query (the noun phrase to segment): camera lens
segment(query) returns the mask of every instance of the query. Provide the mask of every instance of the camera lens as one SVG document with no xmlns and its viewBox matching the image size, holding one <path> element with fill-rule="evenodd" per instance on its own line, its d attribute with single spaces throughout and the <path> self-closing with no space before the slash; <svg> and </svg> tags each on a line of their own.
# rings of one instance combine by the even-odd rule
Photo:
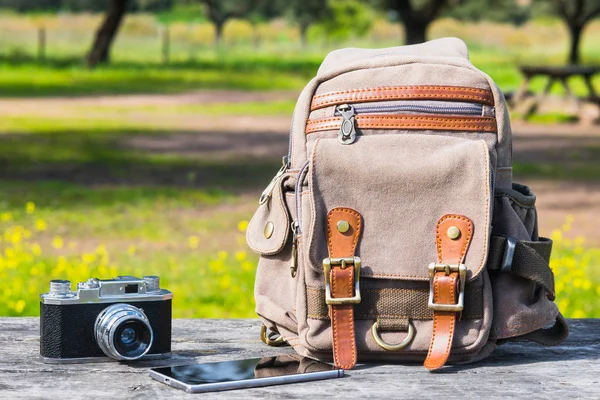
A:
<svg viewBox="0 0 600 400">
<path fill-rule="evenodd" d="M 152 344 L 153 338 L 153 333 L 148 320 L 142 310 L 133 306 L 126 304 L 115 304 L 103 310 L 97 317 L 95 327 L 95 335 L 97 343 L 103 352 L 110 357 L 119 360 L 133 360 L 138 359 L 146 354 L 149 350 Z"/>
</svg>

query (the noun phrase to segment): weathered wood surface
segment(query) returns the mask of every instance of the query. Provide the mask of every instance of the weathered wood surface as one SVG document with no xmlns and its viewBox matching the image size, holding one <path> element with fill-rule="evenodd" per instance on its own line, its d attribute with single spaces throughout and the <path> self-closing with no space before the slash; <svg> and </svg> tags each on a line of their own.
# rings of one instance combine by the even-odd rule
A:
<svg viewBox="0 0 600 400">
<path fill-rule="evenodd" d="M 341 379 L 208 394 L 211 398 L 260 398 L 264 399 L 329 397 L 334 398 L 403 398 L 412 399 L 485 398 L 516 397 L 533 399 L 600 398 L 600 320 L 570 320 L 571 335 L 566 343 L 557 347 L 549 348 L 530 343 L 511 343 L 499 347 L 491 357 L 477 364 L 444 368 L 441 373 L 430 374 L 421 365 L 361 365 Z M 39 360 L 39 327 L 37 318 L 0 318 L 0 399 L 60 399 L 83 398 L 91 399 L 112 398 L 164 399 L 206 395 L 189 395 L 148 378 L 147 367 L 159 365 L 175 365 L 268 356 L 292 352 L 291 348 L 270 348 L 259 342 L 259 320 L 175 320 L 173 332 L 173 358 L 159 362 L 130 364 L 110 363 L 70 365 L 47 365 Z"/>
</svg>

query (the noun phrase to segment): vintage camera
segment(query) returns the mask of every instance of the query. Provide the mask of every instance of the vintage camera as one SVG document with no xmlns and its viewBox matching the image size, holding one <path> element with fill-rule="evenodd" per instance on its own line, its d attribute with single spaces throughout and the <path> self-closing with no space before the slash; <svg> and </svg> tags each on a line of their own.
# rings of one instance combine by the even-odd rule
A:
<svg viewBox="0 0 600 400">
<path fill-rule="evenodd" d="M 66 280 L 51 280 L 50 285 L 50 292 L 40 295 L 40 353 L 43 361 L 48 363 L 93 362 L 111 360 L 128 361 L 132 360 L 165 358 L 170 356 L 171 348 L 172 300 L 173 295 L 170 291 L 161 289 L 159 276 L 146 276 L 142 279 L 129 276 L 120 276 L 114 279 L 102 280 L 94 278 L 78 283 L 76 291 L 71 292 L 71 282 Z"/>
</svg>

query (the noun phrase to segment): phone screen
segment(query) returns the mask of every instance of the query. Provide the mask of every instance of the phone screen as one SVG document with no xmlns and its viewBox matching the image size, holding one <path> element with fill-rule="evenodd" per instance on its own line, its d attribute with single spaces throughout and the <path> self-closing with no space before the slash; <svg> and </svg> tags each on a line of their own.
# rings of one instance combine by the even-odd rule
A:
<svg viewBox="0 0 600 400">
<path fill-rule="evenodd" d="M 262 378 L 268 378 L 317 372 L 332 371 L 337 370 L 333 366 L 304 357 L 284 355 L 284 356 L 261 358 L 179 366 L 158 368 L 152 370 L 171 379 L 190 385 L 198 385 L 214 383 L 234 382 Z"/>
</svg>

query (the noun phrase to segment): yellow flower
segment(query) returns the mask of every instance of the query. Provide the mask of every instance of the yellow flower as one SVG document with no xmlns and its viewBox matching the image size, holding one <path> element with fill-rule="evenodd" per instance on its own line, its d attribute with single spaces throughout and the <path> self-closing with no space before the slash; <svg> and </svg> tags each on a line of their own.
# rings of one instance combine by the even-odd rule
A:
<svg viewBox="0 0 600 400">
<path fill-rule="evenodd" d="M 40 256 L 42 252 L 41 248 L 38 243 L 33 243 L 31 246 L 31 251 L 34 256 Z"/>
<path fill-rule="evenodd" d="M 25 302 L 23 299 L 21 299 L 17 301 L 14 306 L 14 310 L 19 314 L 23 311 L 24 308 L 26 303 Z"/>
<path fill-rule="evenodd" d="M 245 260 L 247 256 L 246 252 L 244 251 L 239 251 L 235 253 L 235 257 L 237 261 L 241 262 Z"/>
<path fill-rule="evenodd" d="M 60 236 L 56 236 L 53 238 L 52 245 L 55 249 L 61 249 L 63 246 L 63 240 Z"/>
<path fill-rule="evenodd" d="M 249 224 L 247 220 L 243 220 L 238 223 L 238 230 L 241 232 L 245 232 L 247 229 Z"/>
<path fill-rule="evenodd" d="M 190 236 L 188 239 L 189 248 L 194 249 L 198 248 L 200 240 L 198 236 Z"/>
<path fill-rule="evenodd" d="M 82 262 L 85 264 L 89 264 L 93 263 L 96 259 L 96 254 L 91 253 L 87 253 L 82 255 Z"/>
<path fill-rule="evenodd" d="M 221 289 L 226 289 L 230 287 L 232 280 L 230 275 L 223 275 L 219 280 L 219 285 Z"/>
<path fill-rule="evenodd" d="M 254 269 L 254 265 L 253 263 L 248 261 L 244 261 L 241 266 L 243 270 L 248 272 L 253 270 Z"/>
<path fill-rule="evenodd" d="M 101 244 L 96 247 L 96 250 L 95 250 L 98 255 L 104 256 L 108 254 L 107 249 L 105 245 L 104 245 Z"/>
<path fill-rule="evenodd" d="M 225 251 L 219 251 L 218 254 L 218 258 L 221 260 L 226 260 L 228 257 L 228 253 Z"/>
<path fill-rule="evenodd" d="M 37 219 L 35 223 L 35 227 L 37 231 L 44 231 L 47 229 L 47 225 L 45 221 L 42 219 Z"/>
<path fill-rule="evenodd" d="M 36 207 L 34 202 L 28 201 L 30 202 L 27 202 L 25 207 L 27 215 L 28 214 L 32 214 L 36 211 L 35 210 Z"/>
<path fill-rule="evenodd" d="M 131 245 L 129 246 L 127 251 L 129 255 L 134 255 L 136 251 L 136 247 L 135 245 Z"/>
<path fill-rule="evenodd" d="M 13 217 L 11 213 L 9 212 L 5 212 L 1 214 L 0 215 L 0 220 L 3 222 L 8 222 L 12 221 Z"/>
</svg>

